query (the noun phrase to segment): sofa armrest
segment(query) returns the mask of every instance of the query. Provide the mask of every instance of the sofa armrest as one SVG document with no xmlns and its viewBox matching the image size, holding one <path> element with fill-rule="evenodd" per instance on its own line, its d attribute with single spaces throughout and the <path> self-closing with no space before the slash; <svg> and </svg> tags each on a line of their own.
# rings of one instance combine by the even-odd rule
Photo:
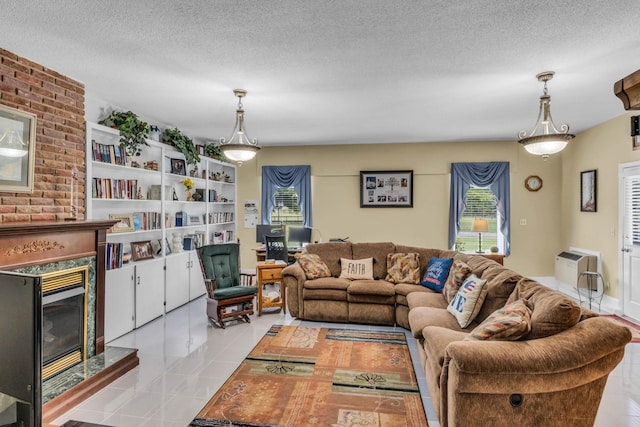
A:
<svg viewBox="0 0 640 427">
<path fill-rule="evenodd" d="M 464 401 L 470 395 L 552 393 L 579 387 L 606 377 L 622 359 L 625 345 L 631 340 L 631 333 L 627 328 L 615 324 L 606 318 L 597 317 L 586 319 L 569 329 L 548 337 L 525 341 L 452 341 L 447 347 L 440 382 L 441 412 L 450 414 L 469 403 Z M 596 406 L 601 396 L 597 395 Z"/>
<path fill-rule="evenodd" d="M 303 298 L 302 290 L 306 280 L 306 276 L 304 271 L 298 262 L 292 263 L 294 264 L 289 265 L 282 270 L 282 276 L 287 292 L 287 304 L 290 314 L 294 317 L 302 318 L 304 313 L 302 313 L 303 307 L 302 296 Z"/>
</svg>

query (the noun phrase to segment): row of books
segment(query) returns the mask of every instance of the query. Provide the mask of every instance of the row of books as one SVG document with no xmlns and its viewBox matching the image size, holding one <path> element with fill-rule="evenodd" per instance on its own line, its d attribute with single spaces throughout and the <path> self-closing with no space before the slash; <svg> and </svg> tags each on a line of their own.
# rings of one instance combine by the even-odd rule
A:
<svg viewBox="0 0 640 427">
<path fill-rule="evenodd" d="M 133 212 L 133 225 L 135 231 L 144 230 L 151 230 L 160 229 L 162 224 L 162 217 L 161 213 L 157 212 Z"/>
<path fill-rule="evenodd" d="M 123 243 L 106 243 L 106 269 L 109 270 L 119 268 L 121 268 L 123 263 Z"/>
<path fill-rule="evenodd" d="M 127 154 L 124 147 L 116 146 L 109 144 L 101 144 L 92 139 L 93 160 L 105 163 L 117 164 L 122 166 L 126 165 L 126 160 Z"/>
<path fill-rule="evenodd" d="M 233 231 L 231 230 L 228 230 L 224 231 L 217 231 L 210 234 L 210 239 L 211 243 L 216 244 L 224 243 L 227 242 L 231 242 L 233 239 Z"/>
<path fill-rule="evenodd" d="M 209 218 L 208 223 L 211 224 L 224 223 L 233 222 L 234 220 L 234 213 L 232 212 L 213 212 L 209 213 Z"/>
<path fill-rule="evenodd" d="M 109 199 L 128 199 L 133 200 L 137 198 L 138 184 L 136 179 L 95 178 L 94 178 L 93 177 L 92 190 L 92 198 Z"/>
</svg>

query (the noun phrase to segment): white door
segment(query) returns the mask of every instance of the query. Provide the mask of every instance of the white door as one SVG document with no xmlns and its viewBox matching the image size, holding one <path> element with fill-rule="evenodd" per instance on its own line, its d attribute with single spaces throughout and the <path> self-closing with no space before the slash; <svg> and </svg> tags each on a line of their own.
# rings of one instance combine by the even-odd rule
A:
<svg viewBox="0 0 640 427">
<path fill-rule="evenodd" d="M 105 296 L 105 309 L 104 330 L 105 342 L 107 343 L 135 329 L 134 283 L 134 265 L 125 265 L 121 268 L 106 271 Z"/>
<path fill-rule="evenodd" d="M 197 254 L 195 251 L 190 251 L 189 264 L 189 277 L 190 275 L 189 284 L 189 299 L 192 300 L 197 298 L 206 293 L 206 289 L 202 272 Z"/>
<path fill-rule="evenodd" d="M 621 197 L 621 248 L 622 252 L 621 261 L 621 270 L 623 281 L 623 314 L 640 321 L 640 163 L 630 163 L 632 164 L 621 165 L 619 170 Z"/>
<path fill-rule="evenodd" d="M 166 299 L 165 311 L 168 312 L 188 302 L 189 300 L 189 275 L 190 271 L 189 266 L 189 253 L 185 252 L 167 256 L 165 259 L 166 266 L 165 283 L 166 291 L 165 295 Z"/>
<path fill-rule="evenodd" d="M 160 257 L 156 259 L 137 263 L 135 267 L 135 282 L 136 328 L 137 328 L 164 314 L 165 289 L 164 288 L 164 262 Z"/>
</svg>

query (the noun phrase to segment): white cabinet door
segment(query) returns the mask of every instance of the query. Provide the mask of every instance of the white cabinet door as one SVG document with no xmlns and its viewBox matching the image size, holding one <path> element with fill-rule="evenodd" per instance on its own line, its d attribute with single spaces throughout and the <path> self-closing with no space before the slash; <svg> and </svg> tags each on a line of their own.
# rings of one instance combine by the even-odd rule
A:
<svg viewBox="0 0 640 427">
<path fill-rule="evenodd" d="M 164 291 L 164 261 L 160 258 L 141 262 L 136 265 L 135 284 L 136 328 L 141 326 L 158 317 L 164 315 L 164 302 L 165 298 Z"/>
<path fill-rule="evenodd" d="M 190 268 L 189 273 L 190 277 L 189 284 L 189 301 L 197 298 L 206 293 L 206 290 L 202 271 L 200 266 L 198 257 L 196 251 L 189 251 L 190 258 L 189 265 Z"/>
<path fill-rule="evenodd" d="M 165 283 L 165 310 L 168 312 L 188 302 L 189 300 L 190 260 L 189 253 L 185 252 L 166 257 L 165 266 L 166 264 Z"/>
<path fill-rule="evenodd" d="M 105 309 L 104 330 L 105 342 L 107 343 L 131 331 L 135 328 L 135 304 L 134 279 L 135 269 L 133 265 L 126 265 L 121 268 L 106 271 L 105 296 Z"/>
</svg>

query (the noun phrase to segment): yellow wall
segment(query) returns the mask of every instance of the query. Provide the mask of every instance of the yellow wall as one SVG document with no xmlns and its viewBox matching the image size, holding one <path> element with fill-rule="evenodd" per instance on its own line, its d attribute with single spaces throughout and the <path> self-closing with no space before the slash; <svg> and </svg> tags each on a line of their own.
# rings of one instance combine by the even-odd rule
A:
<svg viewBox="0 0 640 427">
<path fill-rule="evenodd" d="M 478 142 L 342 145 L 262 148 L 255 160 L 246 163 L 239 168 L 238 213 L 242 217 L 244 200 L 257 200 L 260 204 L 261 182 L 261 166 L 266 165 L 311 165 L 313 196 L 313 240 L 327 241 L 333 237 L 348 237 L 354 242 L 391 241 L 395 243 L 446 249 L 448 232 L 450 164 L 454 162 L 509 161 L 511 174 L 512 254 L 505 261 L 505 265 L 525 275 L 534 276 L 553 275 L 554 255 L 563 249 L 559 216 L 561 189 L 561 157 L 553 157 L 545 162 L 541 158 L 528 154 L 514 141 L 498 142 Z M 359 174 L 360 170 L 414 170 L 414 208 L 359 208 Z M 251 248 L 255 247 L 255 229 L 244 229 L 242 218 L 238 219 L 238 234 L 242 244 L 242 268 L 252 268 L 255 264 L 255 255 Z M 530 175 L 539 175 L 544 181 L 543 188 L 535 194 L 524 189 L 524 179 Z M 527 221 L 527 225 L 520 225 L 521 218 Z"/>
<path fill-rule="evenodd" d="M 640 160 L 640 151 L 633 151 L 631 146 L 630 127 L 630 112 L 579 134 L 562 154 L 562 199 L 560 216 L 562 220 L 561 238 L 565 247 L 573 246 L 602 252 L 603 272 L 607 294 L 616 298 L 620 296 L 619 287 L 621 286 L 618 269 L 619 264 L 618 193 L 618 164 Z M 597 169 L 597 213 L 580 212 L 580 171 Z"/>
</svg>

